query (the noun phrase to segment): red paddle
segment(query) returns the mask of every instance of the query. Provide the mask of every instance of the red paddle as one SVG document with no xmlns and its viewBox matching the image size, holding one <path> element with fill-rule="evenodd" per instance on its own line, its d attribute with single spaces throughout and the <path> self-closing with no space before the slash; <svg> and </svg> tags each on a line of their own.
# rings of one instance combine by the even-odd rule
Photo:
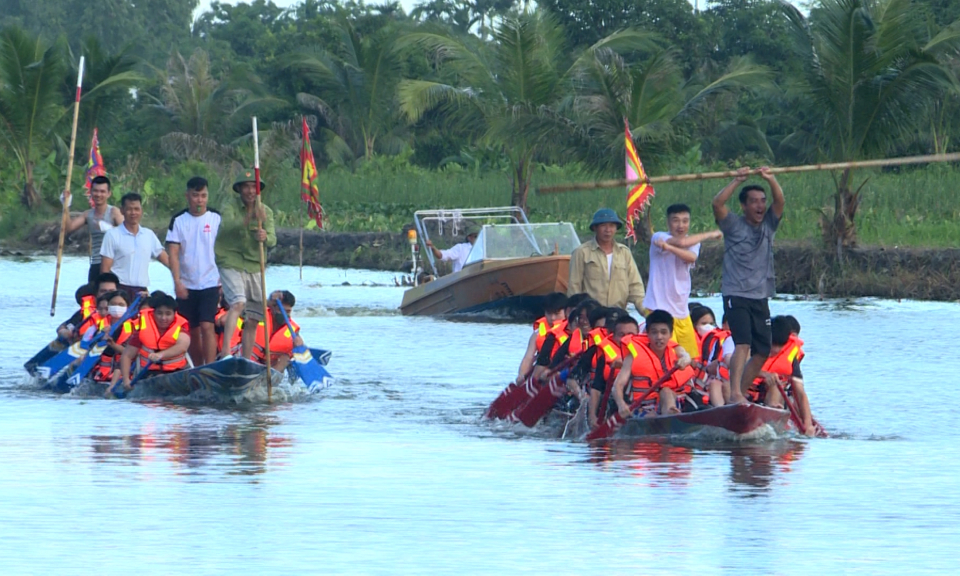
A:
<svg viewBox="0 0 960 576">
<path fill-rule="evenodd" d="M 793 399 L 787 395 L 785 388 L 782 382 L 778 379 L 776 384 L 778 389 L 782 396 L 791 416 L 791 419 L 799 432 L 804 432 L 803 420 Z M 812 422 L 816 431 L 815 437 L 823 438 L 828 437 L 828 433 L 823 428 L 811 415 Z"/>
<path fill-rule="evenodd" d="M 586 439 L 589 441 L 606 438 L 616 432 L 626 419 L 617 412 L 609 417 L 601 424 L 587 435 Z M 680 368 L 676 365 L 669 370 L 659 379 L 637 400 L 630 405 L 628 413 L 632 414 L 639 409 L 648 396 L 655 392 L 658 392 L 664 384 Z"/>
<path fill-rule="evenodd" d="M 515 418 L 528 427 L 533 427 L 543 417 L 551 411 L 556 402 L 566 391 L 565 378 L 562 382 L 559 375 L 554 375 L 549 381 L 547 385 L 541 387 L 533 398 L 510 415 L 511 419 Z"/>
<path fill-rule="evenodd" d="M 536 395 L 539 390 L 540 382 L 534 379 L 528 374 L 523 383 L 519 385 L 515 383 L 509 384 L 491 404 L 483 417 L 490 419 L 504 419 Z M 564 360 L 553 370 L 548 374 L 547 378 L 566 368 L 578 360 L 582 353 L 580 353 Z"/>
</svg>

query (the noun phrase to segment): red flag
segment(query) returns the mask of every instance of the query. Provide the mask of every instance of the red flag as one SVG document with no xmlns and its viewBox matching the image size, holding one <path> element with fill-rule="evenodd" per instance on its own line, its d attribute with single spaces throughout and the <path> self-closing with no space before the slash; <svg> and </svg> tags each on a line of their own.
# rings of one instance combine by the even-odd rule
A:
<svg viewBox="0 0 960 576">
<path fill-rule="evenodd" d="M 627 203 L 626 222 L 627 232 L 626 237 L 637 241 L 634 225 L 634 221 L 639 220 L 640 215 L 649 203 L 655 193 L 653 186 L 644 181 L 627 186 Z M 625 119 L 626 176 L 626 180 L 645 180 L 647 176 L 638 155 L 626 118 Z"/>
<path fill-rule="evenodd" d="M 310 142 L 310 131 L 304 117 L 302 121 L 302 146 L 300 156 L 300 161 L 302 169 L 301 190 L 301 198 L 307 205 L 309 215 L 316 221 L 318 228 L 323 229 L 323 210 L 319 198 L 319 191 L 317 183 L 317 170 Z"/>
<path fill-rule="evenodd" d="M 94 128 L 93 133 L 86 171 L 86 180 L 84 187 L 86 190 L 86 195 L 91 207 L 93 207 L 93 202 L 90 196 L 90 192 L 92 187 L 92 179 L 98 176 L 106 176 L 106 172 L 102 156 L 100 151 L 98 137 L 98 129 Z"/>
</svg>

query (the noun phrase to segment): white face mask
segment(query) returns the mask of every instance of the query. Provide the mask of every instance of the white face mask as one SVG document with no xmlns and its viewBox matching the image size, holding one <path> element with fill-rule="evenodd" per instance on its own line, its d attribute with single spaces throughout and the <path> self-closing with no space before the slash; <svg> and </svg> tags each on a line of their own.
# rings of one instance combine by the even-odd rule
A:
<svg viewBox="0 0 960 576">
<path fill-rule="evenodd" d="M 697 327 L 697 331 L 701 337 L 705 336 L 713 330 L 716 329 L 716 326 L 712 324 L 704 324 L 706 325 L 701 325 Z"/>
<path fill-rule="evenodd" d="M 113 318 L 119 318 L 125 314 L 128 308 L 124 306 L 108 306 L 108 314 Z"/>
</svg>

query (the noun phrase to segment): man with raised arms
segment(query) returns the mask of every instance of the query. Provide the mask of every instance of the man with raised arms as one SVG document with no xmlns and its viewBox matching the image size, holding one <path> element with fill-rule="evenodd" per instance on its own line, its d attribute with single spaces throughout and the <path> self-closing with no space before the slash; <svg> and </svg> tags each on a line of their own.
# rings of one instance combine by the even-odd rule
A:
<svg viewBox="0 0 960 576">
<path fill-rule="evenodd" d="M 755 184 L 743 186 L 738 196 L 743 215 L 734 214 L 725 206 L 737 187 L 748 179 L 750 168 L 740 168 L 738 176 L 717 194 L 712 203 L 715 218 L 724 237 L 724 253 L 721 288 L 725 318 L 728 323 L 735 349 L 730 362 L 730 396 L 726 402 L 732 404 L 745 402 L 746 390 L 758 375 L 770 352 L 771 344 L 771 330 L 768 300 L 775 292 L 773 240 L 784 211 L 785 201 L 782 189 L 767 167 L 762 167 L 759 173 L 770 187 L 773 202 L 768 208 L 765 188 Z"/>
</svg>

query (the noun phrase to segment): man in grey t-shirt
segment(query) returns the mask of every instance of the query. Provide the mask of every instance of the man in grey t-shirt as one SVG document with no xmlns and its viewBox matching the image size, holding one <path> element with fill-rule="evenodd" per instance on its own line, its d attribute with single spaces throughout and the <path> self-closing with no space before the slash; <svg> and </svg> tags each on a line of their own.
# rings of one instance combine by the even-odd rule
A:
<svg viewBox="0 0 960 576">
<path fill-rule="evenodd" d="M 713 201 L 715 218 L 724 237 L 724 254 L 721 289 L 725 317 L 736 348 L 729 365 L 731 392 L 728 404 L 742 403 L 752 382 L 759 374 L 770 352 L 771 342 L 770 316 L 768 300 L 775 292 L 773 240 L 784 210 L 785 201 L 782 189 L 767 167 L 762 167 L 759 175 L 769 184 L 773 198 L 772 204 L 768 209 L 764 187 L 757 185 L 745 185 L 738 194 L 743 216 L 730 212 L 725 205 L 738 186 L 747 180 L 751 170 L 741 167 L 736 178 L 716 195 Z"/>
</svg>

